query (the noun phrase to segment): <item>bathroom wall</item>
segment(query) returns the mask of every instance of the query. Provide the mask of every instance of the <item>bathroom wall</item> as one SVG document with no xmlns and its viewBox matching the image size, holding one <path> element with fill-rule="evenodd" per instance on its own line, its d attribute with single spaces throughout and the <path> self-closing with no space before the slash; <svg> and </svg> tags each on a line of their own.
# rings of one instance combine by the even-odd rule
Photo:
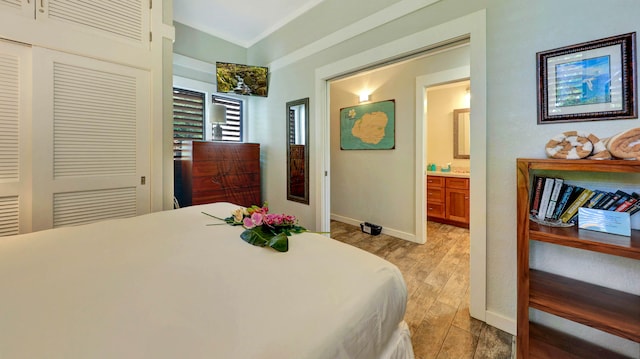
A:
<svg viewBox="0 0 640 359">
<path fill-rule="evenodd" d="M 454 83 L 436 86 L 427 89 L 426 99 L 427 107 L 427 115 L 426 154 L 427 164 L 434 163 L 439 167 L 451 163 L 452 168 L 468 169 L 470 165 L 470 159 L 454 159 L 453 142 L 453 113 L 454 109 L 469 108 L 469 100 L 467 94 L 467 90 L 469 87 L 469 81 L 463 81 Z"/>
</svg>

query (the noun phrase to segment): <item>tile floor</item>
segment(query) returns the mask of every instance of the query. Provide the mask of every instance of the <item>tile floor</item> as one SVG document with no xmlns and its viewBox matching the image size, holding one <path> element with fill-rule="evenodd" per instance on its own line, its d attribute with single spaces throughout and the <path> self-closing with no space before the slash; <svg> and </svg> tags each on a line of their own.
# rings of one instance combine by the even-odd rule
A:
<svg viewBox="0 0 640 359">
<path fill-rule="evenodd" d="M 429 239 L 426 244 L 420 245 L 386 235 L 372 236 L 361 232 L 360 228 L 336 221 L 331 221 L 331 237 L 375 254 L 395 264 L 402 271 L 408 290 L 408 300 L 405 320 L 410 327 L 416 359 L 464 359 L 507 359 L 512 358 L 512 346 L 513 336 L 470 317 L 469 312 L 469 233 L 467 229 L 431 222 L 427 224 Z"/>
</svg>

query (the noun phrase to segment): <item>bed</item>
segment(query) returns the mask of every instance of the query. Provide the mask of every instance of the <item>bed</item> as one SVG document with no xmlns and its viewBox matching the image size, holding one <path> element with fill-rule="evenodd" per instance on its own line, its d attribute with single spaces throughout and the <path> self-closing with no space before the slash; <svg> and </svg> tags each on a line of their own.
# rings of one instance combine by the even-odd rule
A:
<svg viewBox="0 0 640 359">
<path fill-rule="evenodd" d="M 200 212 L 226 218 L 238 206 L 228 203 L 215 203 L 74 227 L 61 228 L 0 239 L 0 359 L 27 358 L 252 358 L 364 358 L 414 358 L 408 327 L 403 320 L 407 294 L 401 273 L 394 265 L 369 253 L 317 234 L 304 233 L 291 236 L 287 254 L 249 245 L 239 238 L 242 228 L 225 225 L 207 226 L 217 221 Z"/>
</svg>

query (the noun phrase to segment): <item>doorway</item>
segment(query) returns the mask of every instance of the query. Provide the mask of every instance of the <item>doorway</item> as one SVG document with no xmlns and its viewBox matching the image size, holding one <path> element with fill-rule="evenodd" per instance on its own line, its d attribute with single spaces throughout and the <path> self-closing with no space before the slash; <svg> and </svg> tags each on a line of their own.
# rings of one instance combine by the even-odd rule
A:
<svg viewBox="0 0 640 359">
<path fill-rule="evenodd" d="M 470 72 L 474 75 L 470 93 L 478 94 L 471 99 L 471 105 L 474 109 L 474 118 L 471 125 L 471 131 L 479 138 L 470 145 L 474 154 L 470 169 L 474 174 L 470 187 L 474 215 L 470 224 L 471 234 L 471 284 L 470 313 L 474 318 L 488 322 L 486 316 L 486 135 L 486 100 L 484 96 L 486 85 L 486 11 L 479 11 L 392 42 L 318 68 L 315 73 L 315 96 L 317 103 L 315 107 L 315 144 L 316 162 L 315 203 L 317 230 L 330 231 L 330 161 L 329 80 L 405 54 L 415 53 L 437 45 L 466 37 L 470 38 Z M 425 231 L 420 224 L 425 212 L 423 200 L 418 197 L 424 197 L 425 162 L 416 165 L 415 173 L 416 185 L 415 213 L 421 220 L 416 222 L 416 235 Z M 416 134 L 422 134 L 425 126 L 419 120 L 416 124 Z M 423 118 L 424 110 L 416 109 L 416 118 Z M 416 152 L 424 153 L 424 146 L 416 146 Z"/>
</svg>

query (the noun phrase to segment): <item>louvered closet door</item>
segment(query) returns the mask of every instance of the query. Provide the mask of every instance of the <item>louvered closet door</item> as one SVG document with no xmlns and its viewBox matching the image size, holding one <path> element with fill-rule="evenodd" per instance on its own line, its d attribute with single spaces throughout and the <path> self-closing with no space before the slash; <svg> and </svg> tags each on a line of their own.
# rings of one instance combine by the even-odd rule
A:
<svg viewBox="0 0 640 359">
<path fill-rule="evenodd" d="M 30 74 L 31 70 L 31 48 L 26 46 L 0 40 L 0 236 L 31 232 L 31 207 L 30 186 L 31 178 L 30 163 L 31 153 L 29 147 L 30 126 L 31 90 Z"/>
<path fill-rule="evenodd" d="M 121 0 L 99 1 L 55 0 L 29 0 L 36 3 L 35 15 L 38 21 L 49 21 L 73 26 L 84 32 L 89 31 L 101 35 L 107 36 L 149 48 L 149 36 L 150 0 Z M 1 1 L 16 1 L 14 0 L 0 0 Z"/>
<path fill-rule="evenodd" d="M 150 212 L 149 167 L 150 76 L 146 71 L 35 47 L 33 51 L 34 67 L 33 79 L 34 83 L 34 144 L 37 152 L 34 156 L 34 230 L 88 223 L 104 219 L 129 217 Z"/>
<path fill-rule="evenodd" d="M 30 18 L 35 18 L 35 1 L 31 0 L 0 0 L 0 12 L 3 12 L 17 14 Z"/>
</svg>

